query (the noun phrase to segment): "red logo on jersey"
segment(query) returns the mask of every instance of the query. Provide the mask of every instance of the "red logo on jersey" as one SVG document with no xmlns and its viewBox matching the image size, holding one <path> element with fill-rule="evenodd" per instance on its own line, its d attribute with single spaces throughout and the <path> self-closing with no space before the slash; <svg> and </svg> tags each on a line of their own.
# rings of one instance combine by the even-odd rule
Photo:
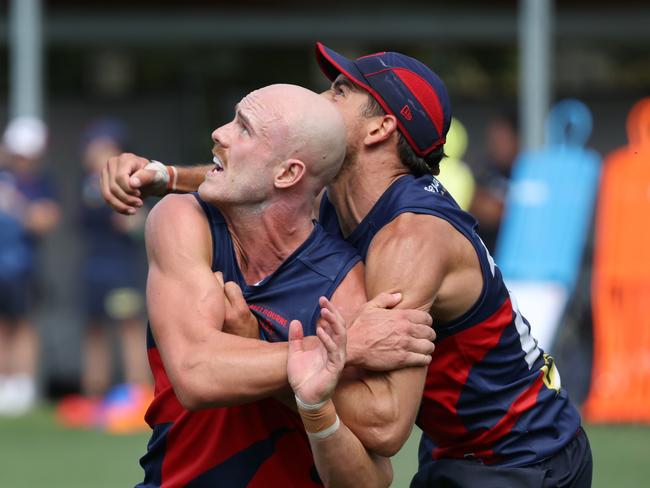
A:
<svg viewBox="0 0 650 488">
<path fill-rule="evenodd" d="M 407 120 L 412 120 L 412 114 L 410 109 L 408 105 L 406 105 L 401 109 L 400 114 Z"/>
</svg>

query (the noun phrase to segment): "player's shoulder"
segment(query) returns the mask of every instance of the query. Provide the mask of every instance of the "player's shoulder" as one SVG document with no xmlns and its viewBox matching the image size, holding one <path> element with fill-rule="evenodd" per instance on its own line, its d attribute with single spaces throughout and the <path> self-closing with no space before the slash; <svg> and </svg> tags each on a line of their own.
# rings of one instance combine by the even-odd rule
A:
<svg viewBox="0 0 650 488">
<path fill-rule="evenodd" d="M 447 242 L 449 239 L 460 235 L 459 231 L 447 220 L 438 216 L 430 214 L 410 212 L 403 212 L 397 216 L 381 228 L 375 236 L 372 243 L 390 241 L 396 243 L 401 243 L 411 245 L 417 245 L 426 248 L 436 248 L 440 246 L 441 242 Z"/>
<path fill-rule="evenodd" d="M 161 199 L 152 209 L 147 216 L 145 235 L 148 243 L 154 242 L 160 245 L 172 245 L 182 247 L 200 245 L 202 241 L 210 239 L 206 216 L 196 198 L 191 194 L 170 194 Z"/>
<path fill-rule="evenodd" d="M 147 220 L 153 225 L 157 227 L 163 227 L 186 226 L 190 223 L 204 217 L 200 204 L 192 194 L 169 194 L 156 203 L 149 213 Z"/>
</svg>

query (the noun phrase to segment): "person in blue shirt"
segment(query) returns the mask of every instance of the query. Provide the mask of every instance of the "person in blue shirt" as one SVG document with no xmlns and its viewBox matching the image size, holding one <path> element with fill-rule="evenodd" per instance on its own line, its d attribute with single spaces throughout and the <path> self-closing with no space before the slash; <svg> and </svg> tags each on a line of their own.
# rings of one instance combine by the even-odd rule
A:
<svg viewBox="0 0 650 488">
<path fill-rule="evenodd" d="M 39 351 L 39 336 L 30 316 L 36 306 L 39 286 L 38 265 L 38 246 L 41 240 L 54 230 L 60 219 L 60 210 L 51 178 L 42 170 L 42 158 L 46 147 L 47 129 L 41 120 L 30 117 L 20 117 L 11 121 L 3 135 L 3 160 L 0 166 L 0 267 L 0 414 L 19 415 L 28 411 L 34 404 L 37 397 L 36 379 Z"/>
<path fill-rule="evenodd" d="M 125 382 L 135 385 L 146 385 L 150 382 L 147 362 L 142 359 L 141 352 L 144 346 L 144 334 L 142 323 L 144 312 L 144 275 L 146 271 L 141 262 L 144 251 L 144 222 L 146 214 L 143 210 L 136 218 L 128 219 L 109 211 L 103 203 L 99 186 L 99 175 L 105 161 L 123 151 L 126 143 L 126 128 L 120 121 L 106 118 L 93 122 L 85 131 L 82 138 L 82 159 L 86 173 L 82 183 L 81 224 L 85 252 L 82 264 L 82 288 L 88 327 L 86 336 L 82 385 L 85 394 L 99 397 L 105 394 L 111 385 L 110 341 L 105 327 L 110 324 L 118 324 Z"/>
</svg>

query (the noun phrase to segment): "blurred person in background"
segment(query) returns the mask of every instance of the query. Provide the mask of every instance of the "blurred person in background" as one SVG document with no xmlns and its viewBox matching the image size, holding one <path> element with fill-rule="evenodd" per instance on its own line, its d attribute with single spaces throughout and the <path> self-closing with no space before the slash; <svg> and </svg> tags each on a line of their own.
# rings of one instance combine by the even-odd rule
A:
<svg viewBox="0 0 650 488">
<path fill-rule="evenodd" d="M 145 347 L 143 269 L 140 259 L 143 246 L 145 212 L 139 212 L 134 219 L 120 218 L 104 206 L 99 185 L 99 176 L 105 162 L 110 158 L 124 151 L 127 137 L 125 128 L 118 120 L 104 119 L 93 124 L 84 135 L 83 163 L 87 173 L 83 181 L 82 200 L 82 227 L 86 252 L 83 264 L 83 278 L 88 326 L 85 347 L 82 383 L 83 391 L 89 396 L 99 396 L 106 393 L 111 384 L 110 343 L 106 327 L 112 323 L 118 324 L 125 382 L 135 385 L 150 383 L 147 360 L 141 355 Z"/>
<path fill-rule="evenodd" d="M 125 125 L 117 119 L 103 118 L 92 123 L 81 136 L 82 160 L 85 173 L 82 185 L 81 217 L 80 221 L 85 252 L 81 269 L 82 292 L 86 325 L 83 345 L 81 383 L 83 397 L 70 397 L 62 402 L 59 410 L 60 418 L 69 426 L 99 426 L 111 430 L 125 430 L 146 428 L 142 415 L 151 398 L 151 380 L 147 360 L 143 352 L 146 348 L 144 309 L 144 269 L 142 265 L 142 251 L 144 247 L 144 225 L 146 212 L 141 210 L 132 219 L 115 213 L 104 205 L 99 185 L 100 172 L 107 160 L 123 152 L 127 144 L 127 131 Z M 112 326 L 117 327 L 124 384 L 116 386 L 113 381 Z M 112 411 L 113 396 L 121 405 L 120 412 Z"/>
<path fill-rule="evenodd" d="M 37 248 L 39 241 L 53 230 L 60 220 L 60 212 L 51 179 L 42 171 L 42 157 L 46 148 L 47 128 L 41 120 L 29 117 L 20 117 L 11 121 L 4 132 L 0 178 L 0 415 L 19 415 L 27 412 L 33 405 L 37 397 L 36 380 L 39 350 L 39 335 L 29 317 L 35 308 L 38 289 L 37 272 L 38 267 Z"/>
<path fill-rule="evenodd" d="M 484 161 L 475 171 L 476 186 L 469 212 L 475 216 L 479 224 L 479 234 L 490 252 L 494 253 L 497 238 L 504 210 L 505 202 L 510 181 L 511 171 L 519 151 L 519 138 L 517 117 L 514 111 L 503 111 L 492 115 L 486 127 L 485 134 L 485 143 L 486 153 Z"/>
</svg>

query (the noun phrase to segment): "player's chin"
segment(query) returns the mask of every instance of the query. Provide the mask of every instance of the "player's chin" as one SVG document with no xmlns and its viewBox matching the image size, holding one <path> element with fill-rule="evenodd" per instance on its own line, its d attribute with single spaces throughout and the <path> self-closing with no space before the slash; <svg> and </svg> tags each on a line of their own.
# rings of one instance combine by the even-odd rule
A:
<svg viewBox="0 0 650 488">
<path fill-rule="evenodd" d="M 198 193 L 200 198 L 205 201 L 209 201 L 213 200 L 217 198 L 219 194 L 219 189 L 217 184 L 216 186 L 216 182 L 208 180 L 206 175 L 206 180 L 200 185 L 198 189 Z"/>
</svg>

